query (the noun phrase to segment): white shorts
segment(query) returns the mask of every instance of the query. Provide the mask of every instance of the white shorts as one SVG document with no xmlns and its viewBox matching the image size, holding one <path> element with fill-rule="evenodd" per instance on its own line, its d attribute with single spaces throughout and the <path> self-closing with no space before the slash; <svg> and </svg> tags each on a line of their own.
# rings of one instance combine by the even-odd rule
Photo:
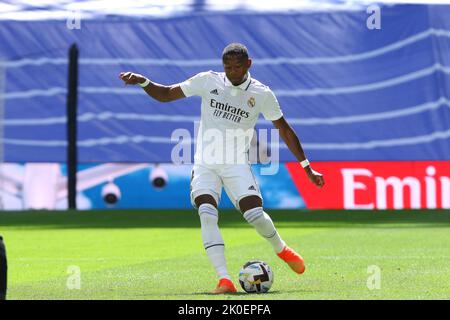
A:
<svg viewBox="0 0 450 320">
<path fill-rule="evenodd" d="M 192 170 L 190 189 L 191 189 L 190 195 L 192 207 L 196 208 L 194 200 L 197 197 L 204 194 L 210 194 L 216 201 L 217 205 L 219 204 L 223 186 L 228 196 L 238 211 L 239 209 L 239 201 L 243 198 L 250 195 L 254 195 L 258 196 L 262 199 L 259 186 L 251 169 L 250 165 L 246 164 L 230 165 L 223 165 L 212 167 L 195 164 Z"/>
</svg>

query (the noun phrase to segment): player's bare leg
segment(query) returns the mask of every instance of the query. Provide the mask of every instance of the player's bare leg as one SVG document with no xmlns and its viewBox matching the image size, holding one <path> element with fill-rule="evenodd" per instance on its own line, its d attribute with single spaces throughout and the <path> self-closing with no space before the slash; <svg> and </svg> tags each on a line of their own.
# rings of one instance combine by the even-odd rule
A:
<svg viewBox="0 0 450 320">
<path fill-rule="evenodd" d="M 214 267 L 219 277 L 219 283 L 212 293 L 217 294 L 232 293 L 237 291 L 227 271 L 226 262 L 224 251 L 224 242 L 218 226 L 218 213 L 216 201 L 210 194 L 204 194 L 195 198 L 195 203 L 198 209 L 201 223 L 202 240 L 207 254 L 210 261 Z"/>
<path fill-rule="evenodd" d="M 270 242 L 278 256 L 287 263 L 294 272 L 301 274 L 305 271 L 305 266 L 303 258 L 291 248 L 287 246 L 278 233 L 269 215 L 262 209 L 262 201 L 259 196 L 251 195 L 240 200 L 239 205 L 240 208 L 243 213 L 245 219 L 254 226 L 258 233 Z"/>
</svg>

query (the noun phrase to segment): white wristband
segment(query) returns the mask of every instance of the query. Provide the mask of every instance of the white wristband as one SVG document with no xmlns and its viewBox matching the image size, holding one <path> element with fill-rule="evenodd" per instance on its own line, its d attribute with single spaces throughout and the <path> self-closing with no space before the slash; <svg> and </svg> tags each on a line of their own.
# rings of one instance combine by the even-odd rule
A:
<svg viewBox="0 0 450 320">
<path fill-rule="evenodd" d="M 147 86 L 150 82 L 150 81 L 147 77 L 144 83 L 140 83 L 139 85 L 143 88 Z"/>
<path fill-rule="evenodd" d="M 304 159 L 306 160 L 301 161 L 301 165 L 303 169 L 304 168 L 310 165 L 310 161 L 309 163 L 308 159 Z"/>
</svg>

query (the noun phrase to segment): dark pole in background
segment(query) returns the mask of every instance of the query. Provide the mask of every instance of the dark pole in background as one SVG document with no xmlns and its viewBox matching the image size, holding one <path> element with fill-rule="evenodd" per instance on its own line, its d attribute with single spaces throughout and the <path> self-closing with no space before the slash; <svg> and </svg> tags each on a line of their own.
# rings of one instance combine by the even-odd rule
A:
<svg viewBox="0 0 450 320">
<path fill-rule="evenodd" d="M 195 11 L 205 11 L 206 4 L 206 0 L 194 0 L 193 7 Z"/>
<path fill-rule="evenodd" d="M 78 77 L 78 49 L 75 43 L 70 47 L 69 54 L 69 75 L 68 82 L 67 105 L 67 160 L 68 190 L 68 209 L 76 209 L 76 184 L 77 162 L 77 99 Z"/>
</svg>

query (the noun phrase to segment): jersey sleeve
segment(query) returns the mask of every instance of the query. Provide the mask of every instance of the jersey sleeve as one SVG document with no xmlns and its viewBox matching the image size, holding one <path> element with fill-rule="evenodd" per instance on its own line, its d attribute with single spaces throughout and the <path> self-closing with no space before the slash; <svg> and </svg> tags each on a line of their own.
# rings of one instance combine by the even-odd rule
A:
<svg viewBox="0 0 450 320">
<path fill-rule="evenodd" d="M 263 105 L 261 111 L 265 119 L 270 121 L 274 121 L 280 119 L 283 115 L 283 114 L 280 107 L 276 97 L 273 92 L 269 89 Z"/>
<path fill-rule="evenodd" d="M 210 71 L 206 72 L 199 73 L 192 77 L 179 84 L 181 89 L 186 97 L 195 96 L 193 95 L 202 96 L 210 75 Z"/>
</svg>

